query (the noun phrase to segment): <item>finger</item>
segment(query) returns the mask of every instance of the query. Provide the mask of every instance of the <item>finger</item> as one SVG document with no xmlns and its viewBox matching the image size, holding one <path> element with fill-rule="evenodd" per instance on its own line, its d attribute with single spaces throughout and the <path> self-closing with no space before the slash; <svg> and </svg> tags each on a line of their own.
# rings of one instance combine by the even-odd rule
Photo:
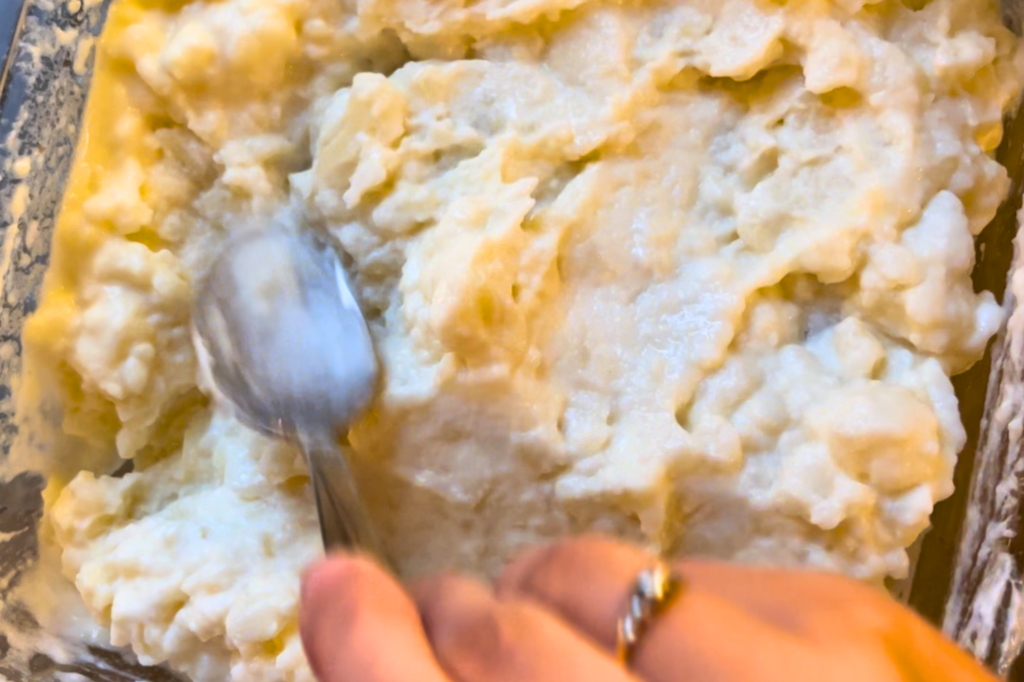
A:
<svg viewBox="0 0 1024 682">
<path fill-rule="evenodd" d="M 534 550 L 509 565 L 497 580 L 496 589 L 499 596 L 526 596 L 536 599 L 582 630 L 610 651 L 616 644 L 616 623 L 626 604 L 635 578 L 639 572 L 650 565 L 650 557 L 625 544 L 598 537 L 581 537 Z"/>
<path fill-rule="evenodd" d="M 301 596 L 300 629 L 304 648 L 312 670 L 320 682 L 448 682 L 431 651 L 414 604 L 397 583 L 369 559 L 339 555 L 323 560 L 311 568 L 304 577 Z"/>
<path fill-rule="evenodd" d="M 614 659 L 538 606 L 517 601 L 499 602 L 487 588 L 472 581 L 460 578 L 444 577 L 424 582 L 413 590 L 427 634 L 438 661 L 451 678 L 463 682 L 567 682 L 573 680 L 601 682 L 628 682 L 631 678 Z"/>
<path fill-rule="evenodd" d="M 672 682 L 683 679 L 746 681 L 776 679 L 770 671 L 793 668 L 785 661 L 804 661 L 809 672 L 820 677 L 791 676 L 790 680 L 825 679 L 826 666 L 820 656 L 802 650 L 801 642 L 787 632 L 770 626 L 740 607 L 690 581 L 687 574 L 688 585 L 676 604 L 656 619 L 636 649 L 632 664 L 640 676 L 652 682 Z M 504 598 L 536 599 L 611 651 L 616 644 L 616 625 L 625 608 L 638 572 L 650 566 L 650 557 L 626 545 L 599 538 L 579 538 L 533 552 L 511 565 L 498 581 L 498 594 Z"/>
<path fill-rule="evenodd" d="M 883 633 L 883 642 L 892 660 L 904 672 L 904 679 L 915 680 L 947 680 L 951 682 L 996 682 L 996 678 L 976 659 L 961 649 L 915 614 L 908 612 L 903 628 Z"/>
<path fill-rule="evenodd" d="M 690 583 L 743 607 L 745 611 L 778 628 L 813 639 L 833 629 L 826 626 L 839 618 L 847 626 L 870 628 L 884 628 L 892 621 L 894 605 L 889 598 L 874 589 L 835 575 L 808 570 L 757 568 L 721 563 L 687 562 L 685 570 Z M 795 599 L 799 599 L 799 608 L 795 608 Z"/>
<path fill-rule="evenodd" d="M 651 557 L 630 546 L 599 537 L 583 537 L 536 550 L 510 565 L 497 581 L 497 593 L 527 593 L 555 609 L 572 622 L 584 627 L 596 640 L 609 647 L 615 644 L 617 619 L 621 615 L 638 573 L 651 565 Z M 705 591 L 741 607 L 745 611 L 773 626 L 795 633 L 808 634 L 809 625 L 792 606 L 791 595 L 796 581 L 801 603 L 816 602 L 832 616 L 837 611 L 847 618 L 857 617 L 863 621 L 878 621 L 882 615 L 876 608 L 879 599 L 873 590 L 828 574 L 747 568 L 730 564 L 687 562 L 685 572 L 690 590 Z"/>
</svg>

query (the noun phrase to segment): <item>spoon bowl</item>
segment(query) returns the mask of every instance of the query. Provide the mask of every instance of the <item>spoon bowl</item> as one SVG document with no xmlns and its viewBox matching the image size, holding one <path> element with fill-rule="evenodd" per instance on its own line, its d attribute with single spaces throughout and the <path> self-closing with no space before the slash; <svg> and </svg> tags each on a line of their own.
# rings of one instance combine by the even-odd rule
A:
<svg viewBox="0 0 1024 682">
<path fill-rule="evenodd" d="M 350 425 L 372 402 L 379 378 L 379 367 L 368 328 L 350 287 L 343 265 L 330 245 L 305 231 L 276 227 L 245 231 L 230 237 L 198 288 L 192 324 L 205 387 L 220 404 L 228 405 L 243 422 L 266 435 L 285 439 L 303 451 L 309 465 L 325 547 L 355 547 L 381 555 L 380 545 L 340 443 Z"/>
</svg>

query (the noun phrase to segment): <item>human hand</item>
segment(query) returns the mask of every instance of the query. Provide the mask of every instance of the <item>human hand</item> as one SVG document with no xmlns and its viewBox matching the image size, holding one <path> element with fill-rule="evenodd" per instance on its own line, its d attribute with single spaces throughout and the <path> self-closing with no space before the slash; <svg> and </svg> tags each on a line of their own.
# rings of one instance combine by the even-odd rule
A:
<svg viewBox="0 0 1024 682">
<path fill-rule="evenodd" d="M 312 669 L 321 682 L 625 682 L 643 679 L 649 682 L 898 682 L 986 682 L 992 679 L 981 666 L 913 614 L 880 592 L 836 576 L 807 572 L 755 569 L 699 562 L 680 562 L 675 568 L 687 583 L 683 595 L 655 621 L 639 644 L 629 671 L 615 659 L 616 625 L 637 574 L 651 563 L 648 556 L 629 546 L 598 538 L 579 538 L 528 553 L 507 567 L 493 589 L 462 577 L 439 577 L 416 584 L 409 592 L 367 558 L 334 556 L 313 567 L 303 581 L 301 631 Z"/>
</svg>

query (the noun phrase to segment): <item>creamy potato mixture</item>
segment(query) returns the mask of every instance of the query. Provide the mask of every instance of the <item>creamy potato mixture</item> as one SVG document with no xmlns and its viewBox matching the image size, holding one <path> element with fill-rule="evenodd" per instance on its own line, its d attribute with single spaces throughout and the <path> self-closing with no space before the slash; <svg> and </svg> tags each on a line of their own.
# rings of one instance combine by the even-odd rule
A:
<svg viewBox="0 0 1024 682">
<path fill-rule="evenodd" d="M 199 392 L 189 318 L 194 289 L 227 234 L 283 219 L 330 236 L 347 259 L 385 375 L 372 409 L 350 432 L 351 456 L 385 543 L 407 577 L 447 568 L 489 575 L 526 545 L 586 530 L 615 533 L 673 553 L 819 567 L 873 582 L 908 572 L 907 548 L 925 528 L 934 504 L 951 493 L 954 462 L 965 438 L 949 377 L 978 359 L 1003 318 L 991 294 L 973 291 L 974 240 L 1008 190 L 1007 173 L 990 156 L 1001 138 L 1001 117 L 1020 91 L 1024 53 L 985 0 L 479 0 L 115 0 L 101 45 L 77 165 L 60 219 L 45 296 L 25 335 L 63 393 L 64 431 L 84 444 L 134 461 L 134 471 L 114 478 L 115 463 L 50 484 L 50 517 L 68 575 L 116 645 L 129 645 L 144 663 L 166 662 L 197 680 L 309 680 L 296 629 L 298 573 L 322 551 L 304 463 L 299 455 L 246 429 Z"/>
</svg>

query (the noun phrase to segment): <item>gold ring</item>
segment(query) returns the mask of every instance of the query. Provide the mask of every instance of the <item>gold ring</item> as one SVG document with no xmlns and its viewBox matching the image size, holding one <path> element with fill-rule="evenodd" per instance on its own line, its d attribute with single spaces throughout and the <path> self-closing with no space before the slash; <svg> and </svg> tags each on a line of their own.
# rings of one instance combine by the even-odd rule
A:
<svg viewBox="0 0 1024 682">
<path fill-rule="evenodd" d="M 629 664 L 640 640 L 652 624 L 656 617 L 668 609 L 682 592 L 685 584 L 682 578 L 672 572 L 666 563 L 659 560 L 650 567 L 640 572 L 637 577 L 629 597 L 625 615 L 619 619 L 617 629 L 617 656 L 623 664 Z"/>
</svg>

